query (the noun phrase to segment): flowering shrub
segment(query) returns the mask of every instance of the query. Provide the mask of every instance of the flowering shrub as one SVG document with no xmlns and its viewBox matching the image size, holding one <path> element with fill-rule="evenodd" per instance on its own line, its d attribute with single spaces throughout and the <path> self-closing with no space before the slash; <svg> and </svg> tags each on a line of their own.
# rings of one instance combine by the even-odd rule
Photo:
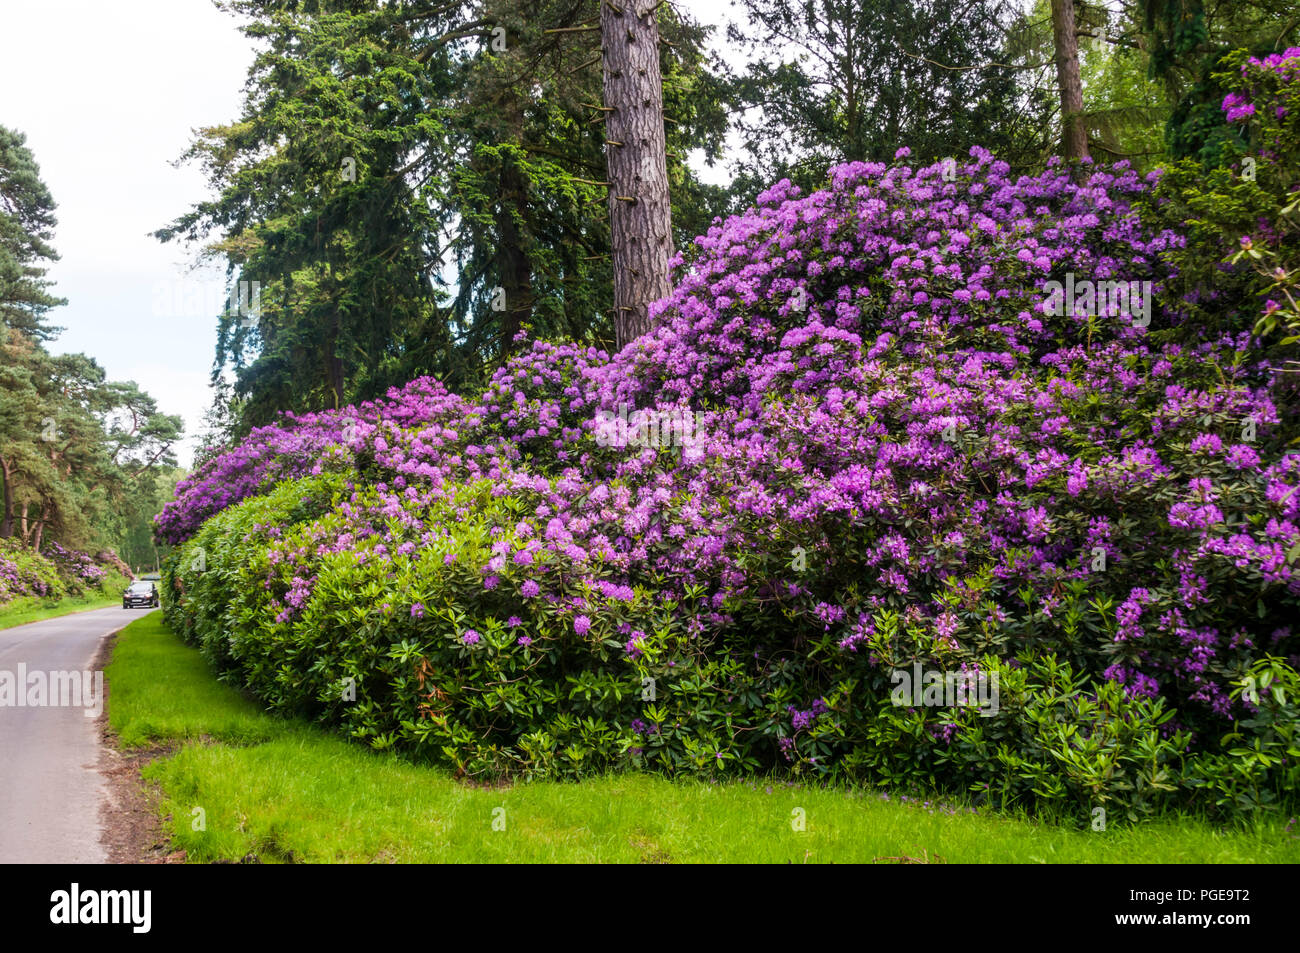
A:
<svg viewBox="0 0 1300 953">
<path fill-rule="evenodd" d="M 1235 56 L 1228 61 L 1239 69 L 1242 91 L 1228 94 L 1222 104 L 1229 122 L 1245 128 L 1248 140 L 1255 146 L 1259 158 L 1250 157 L 1250 177 L 1257 214 L 1249 228 L 1242 229 L 1239 248 L 1230 260 L 1234 263 L 1249 262 L 1253 271 L 1264 279 L 1262 312 L 1256 330 L 1265 335 L 1281 327 L 1291 332 L 1286 344 L 1300 340 L 1300 199 L 1300 77 L 1300 48 L 1293 48 L 1264 58 Z"/>
<path fill-rule="evenodd" d="M 1117 805 L 1136 817 L 1172 798 L 1233 811 L 1257 808 L 1297 785 L 1293 701 L 1240 687 L 1267 655 L 1282 685 L 1295 664 L 1300 600 L 1300 460 L 1294 395 L 1243 323 L 1201 324 L 1209 291 L 1189 287 L 1171 262 L 1187 254 L 1184 238 L 1149 211 L 1153 184 L 1122 165 L 1010 179 L 1006 165 L 977 148 L 959 169 L 857 163 L 831 169 L 829 187 L 807 196 L 780 182 L 746 214 L 715 225 L 682 260 L 675 292 L 654 307 L 657 328 L 612 358 L 577 345 L 533 342 L 472 402 L 423 379 L 370 404 L 267 427 L 196 474 L 157 523 L 163 539 L 191 540 L 168 560 L 169 617 L 224 673 L 274 707 L 338 724 L 356 738 L 446 761 L 464 773 L 572 774 L 619 765 L 713 774 L 771 768 L 940 787 L 969 786 L 1003 803 Z M 892 672 L 913 666 L 999 677 L 999 713 L 893 704 Z M 700 439 L 609 445 L 597 422 L 621 407 L 700 414 Z"/>
<path fill-rule="evenodd" d="M 70 550 L 55 542 L 49 543 L 42 554 L 27 548 L 16 538 L 0 539 L 0 606 L 19 598 L 59 599 L 67 595 L 80 596 L 88 590 L 98 590 L 107 593 L 126 580 L 118 568 L 120 561 L 114 552 L 105 551 L 93 557 L 86 553 Z"/>
<path fill-rule="evenodd" d="M 44 556 L 53 563 L 66 585 L 69 592 L 75 595 L 79 594 L 86 588 L 98 588 L 109 578 L 109 570 L 90 555 L 86 553 L 67 549 L 56 542 L 51 542 L 45 549 Z"/>
<path fill-rule="evenodd" d="M 18 539 L 0 539 L 0 605 L 22 597 L 57 597 L 64 594 L 65 586 L 56 568 L 46 559 L 22 546 Z"/>
<path fill-rule="evenodd" d="M 1300 132 L 1300 47 L 1260 59 L 1240 50 L 1221 61 L 1228 70 L 1215 78 L 1231 91 L 1221 104 L 1228 121 L 1239 133 L 1242 153 L 1231 167 L 1207 169 L 1189 161 L 1173 164 L 1146 215 L 1180 223 L 1189 240 L 1182 252 L 1171 256 L 1189 309 L 1195 313 L 1198 325 L 1252 329 L 1261 337 L 1275 363 L 1296 359 L 1295 345 L 1300 339 Z"/>
<path fill-rule="evenodd" d="M 318 456 L 340 441 L 349 419 L 339 412 L 328 411 L 323 413 L 297 416 L 287 413 L 284 425 L 258 428 L 236 448 L 215 457 L 188 478 L 176 485 L 176 501 L 168 504 L 156 520 L 156 533 L 161 542 L 178 543 L 192 536 L 207 518 L 234 504 L 268 489 L 277 482 L 306 475 Z"/>
</svg>

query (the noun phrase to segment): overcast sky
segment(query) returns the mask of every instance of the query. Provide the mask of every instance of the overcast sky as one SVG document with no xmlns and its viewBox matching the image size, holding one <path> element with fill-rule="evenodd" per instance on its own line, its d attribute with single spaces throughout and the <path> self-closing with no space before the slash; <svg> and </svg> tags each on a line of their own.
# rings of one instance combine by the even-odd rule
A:
<svg viewBox="0 0 1300 953">
<path fill-rule="evenodd" d="M 189 438 L 180 449 L 181 462 L 188 465 L 209 397 L 208 382 L 214 358 L 216 315 L 221 307 L 222 271 L 194 272 L 191 252 L 176 244 L 164 245 L 149 235 L 209 195 L 199 170 L 193 166 L 172 167 L 199 128 L 236 119 L 253 49 L 236 28 L 238 21 L 206 0 L 0 0 L 0 19 L 6 27 L 0 66 L 0 123 L 23 133 L 59 208 L 55 245 L 62 259 L 49 270 L 58 294 L 70 303 L 54 312 L 50 321 L 66 330 L 50 347 L 55 353 L 84 352 L 97 359 L 113 380 L 134 380 L 158 400 L 162 411 L 183 416 Z M 691 0 L 689 10 L 704 23 L 719 23 L 731 13 L 729 0 Z"/>
</svg>

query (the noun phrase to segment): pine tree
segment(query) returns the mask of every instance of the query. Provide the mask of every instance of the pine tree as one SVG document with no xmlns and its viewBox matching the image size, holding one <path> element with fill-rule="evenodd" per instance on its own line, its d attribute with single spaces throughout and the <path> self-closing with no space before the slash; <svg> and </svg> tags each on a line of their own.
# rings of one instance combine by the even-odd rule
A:
<svg viewBox="0 0 1300 953">
<path fill-rule="evenodd" d="M 605 104 L 609 111 L 605 126 L 609 148 L 607 153 L 610 187 L 609 205 L 613 255 L 616 346 L 622 347 L 650 329 L 648 304 L 670 293 L 668 262 L 672 253 L 671 207 L 668 184 L 657 12 L 661 5 L 653 0 L 624 0 L 621 6 L 609 0 L 601 0 L 601 26 Z"/>
<path fill-rule="evenodd" d="M 54 201 L 39 175 L 39 168 L 25 142 L 25 135 L 0 125 L 0 324 L 42 339 L 52 338 L 59 330 L 44 323 L 44 316 L 49 310 L 67 302 L 48 294 L 47 265 L 59 257 L 49 243 L 56 223 Z"/>
<path fill-rule="evenodd" d="M 1062 153 L 1066 159 L 1079 159 L 1088 157 L 1088 141 L 1083 108 L 1083 92 L 1079 63 L 1077 30 L 1074 0 L 1051 0 L 1052 21 L 1056 72 L 1061 107 Z"/>
</svg>

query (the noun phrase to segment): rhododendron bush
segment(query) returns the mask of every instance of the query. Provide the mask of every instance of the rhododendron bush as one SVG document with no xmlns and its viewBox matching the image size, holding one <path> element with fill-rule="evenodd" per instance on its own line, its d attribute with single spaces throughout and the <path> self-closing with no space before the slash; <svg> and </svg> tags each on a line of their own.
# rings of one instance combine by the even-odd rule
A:
<svg viewBox="0 0 1300 953">
<path fill-rule="evenodd" d="M 19 539 L 0 539 L 0 605 L 22 597 L 57 597 L 64 593 L 64 585 L 55 566 L 48 560 L 24 547 Z"/>
<path fill-rule="evenodd" d="M 56 599 L 67 595 L 80 596 L 88 590 L 100 590 L 107 593 L 116 582 L 124 581 L 115 566 L 119 561 L 114 553 L 107 551 L 97 556 L 66 548 L 56 542 L 49 543 L 42 554 L 26 548 L 18 538 L 0 539 L 0 605 L 22 598 Z"/>
<path fill-rule="evenodd" d="M 100 586 L 109 576 L 109 570 L 99 563 L 96 558 L 87 553 L 67 549 L 58 543 L 51 543 L 45 550 L 44 556 L 54 563 L 60 574 L 74 593 L 79 593 L 86 587 L 94 588 Z"/>
<path fill-rule="evenodd" d="M 806 196 L 779 182 L 746 214 L 716 224 L 678 264 L 676 290 L 653 307 L 656 329 L 615 356 L 571 344 L 532 341 L 472 400 L 421 379 L 377 402 L 266 427 L 198 471 L 158 521 L 160 537 L 180 543 L 167 568 L 169 618 L 227 675 L 275 707 L 337 724 L 356 738 L 444 761 L 466 774 L 571 774 L 623 765 L 711 774 L 768 769 L 981 792 L 1003 804 L 1119 805 L 1137 815 L 1170 801 L 1248 810 L 1296 788 L 1292 685 L 1300 614 L 1300 474 L 1294 394 L 1275 354 L 1250 335 L 1257 314 L 1207 333 L 1170 262 L 1186 252 L 1182 236 L 1149 210 L 1154 183 L 1121 164 L 1010 179 L 1005 164 L 976 148 L 957 168 L 853 163 L 832 169 L 825 189 Z M 915 666 L 995 680 L 998 711 L 893 703 L 894 672 Z M 646 420 L 698 420 L 689 437 Z"/>
</svg>

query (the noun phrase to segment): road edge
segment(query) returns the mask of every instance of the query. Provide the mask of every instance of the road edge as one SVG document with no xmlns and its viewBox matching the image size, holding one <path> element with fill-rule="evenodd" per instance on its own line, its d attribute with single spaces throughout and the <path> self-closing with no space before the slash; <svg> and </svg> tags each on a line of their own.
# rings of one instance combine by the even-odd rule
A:
<svg viewBox="0 0 1300 953">
<path fill-rule="evenodd" d="M 99 809 L 100 841 L 106 852 L 109 864 L 158 864 L 184 862 L 184 851 L 173 851 L 158 808 L 161 792 L 156 784 L 143 778 L 142 769 L 155 759 L 170 755 L 176 748 L 171 746 L 123 750 L 118 737 L 109 724 L 108 715 L 112 692 L 110 681 L 105 675 L 103 709 L 95 722 L 101 744 L 97 770 L 102 778 L 105 794 Z M 118 639 L 128 623 L 101 637 L 92 665 L 95 671 L 106 671 Z"/>
</svg>

